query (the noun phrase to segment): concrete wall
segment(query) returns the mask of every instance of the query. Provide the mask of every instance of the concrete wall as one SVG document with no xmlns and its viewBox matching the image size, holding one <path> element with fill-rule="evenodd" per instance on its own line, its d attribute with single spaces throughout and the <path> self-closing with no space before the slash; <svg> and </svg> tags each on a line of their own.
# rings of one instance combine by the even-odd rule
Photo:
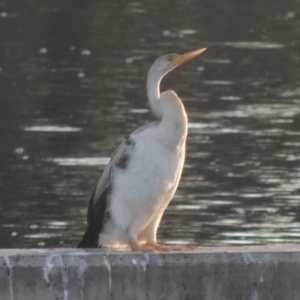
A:
<svg viewBox="0 0 300 300">
<path fill-rule="evenodd" d="M 138 253 L 97 250 L 59 249 L 46 250 L 38 249 L 6 249 L 0 250 L 0 300 L 61 300 L 130 299 L 140 300 L 149 299 L 157 300 L 162 299 L 245 300 L 269 300 L 300 300 L 300 246 L 290 245 L 286 246 L 201 248 L 191 252 L 153 253 Z"/>
</svg>

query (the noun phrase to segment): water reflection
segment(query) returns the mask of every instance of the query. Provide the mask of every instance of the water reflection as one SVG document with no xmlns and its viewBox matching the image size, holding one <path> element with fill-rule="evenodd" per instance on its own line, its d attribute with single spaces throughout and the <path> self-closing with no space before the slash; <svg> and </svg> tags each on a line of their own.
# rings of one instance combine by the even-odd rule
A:
<svg viewBox="0 0 300 300">
<path fill-rule="evenodd" d="M 66 166 L 98 166 L 102 165 L 106 166 L 108 163 L 110 159 L 111 158 L 99 157 L 100 158 L 92 157 L 86 157 L 82 158 L 51 158 L 46 160 L 52 162 L 59 164 L 57 165 Z"/>
<path fill-rule="evenodd" d="M 146 101 L 145 81 L 148 70 L 153 60 L 162 54 L 178 52 L 183 53 L 206 45 L 209 49 L 201 59 L 181 67 L 162 82 L 163 89 L 174 89 L 182 99 L 189 115 L 189 132 L 186 163 L 180 187 L 164 217 L 159 232 L 159 239 L 166 243 L 215 245 L 299 242 L 300 202 L 300 171 L 299 134 L 300 112 L 298 20 L 296 3 L 287 2 L 275 7 L 271 1 L 238 4 L 213 1 L 193 1 L 184 2 L 139 1 L 130 3 L 78 1 L 71 6 L 67 3 L 31 2 L 29 6 L 20 6 L 12 2 L 2 3 L 0 21 L 5 29 L 0 33 L 3 44 L 0 65 L 2 99 L 0 103 L 0 192 L 0 221 L 1 247 L 32 247 L 73 246 L 77 244 L 85 228 L 87 204 L 93 188 L 112 153 L 125 136 L 138 127 L 153 120 Z"/>
<path fill-rule="evenodd" d="M 209 85 L 233 85 L 234 83 L 232 81 L 220 80 L 204 80 L 203 83 Z"/>
<path fill-rule="evenodd" d="M 282 44 L 266 42 L 256 41 L 257 42 L 242 41 L 244 42 L 237 41 L 239 42 L 227 42 L 223 43 L 223 45 L 228 46 L 230 46 L 234 48 L 259 49 L 278 49 L 286 47 Z"/>
<path fill-rule="evenodd" d="M 41 132 L 77 132 L 83 130 L 80 128 L 75 128 L 68 126 L 62 126 L 47 125 L 43 126 L 36 126 L 26 127 L 25 126 L 24 131 Z"/>
</svg>

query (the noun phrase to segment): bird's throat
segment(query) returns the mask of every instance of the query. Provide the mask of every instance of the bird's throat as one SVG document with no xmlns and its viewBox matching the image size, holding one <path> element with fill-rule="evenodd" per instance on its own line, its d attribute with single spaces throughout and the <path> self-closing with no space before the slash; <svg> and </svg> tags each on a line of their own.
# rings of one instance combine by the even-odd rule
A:
<svg viewBox="0 0 300 300">
<path fill-rule="evenodd" d="M 162 114 L 159 107 L 160 93 L 160 83 L 163 76 L 160 74 L 159 76 L 157 73 L 153 73 L 149 72 L 148 74 L 147 83 L 147 95 L 149 103 L 154 115 L 159 119 L 163 118 L 162 117 Z"/>
</svg>

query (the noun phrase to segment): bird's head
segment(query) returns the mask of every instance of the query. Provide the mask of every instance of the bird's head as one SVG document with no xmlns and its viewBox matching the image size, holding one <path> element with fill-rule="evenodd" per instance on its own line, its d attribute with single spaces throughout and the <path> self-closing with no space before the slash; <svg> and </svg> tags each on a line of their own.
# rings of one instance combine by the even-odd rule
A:
<svg viewBox="0 0 300 300">
<path fill-rule="evenodd" d="M 199 55 L 204 52 L 207 48 L 202 48 L 182 55 L 176 54 L 168 54 L 163 56 L 156 59 L 150 70 L 160 73 L 164 75 L 166 74 L 181 64 Z"/>
<path fill-rule="evenodd" d="M 171 54 L 165 55 L 155 60 L 153 64 L 148 73 L 147 82 L 147 93 L 149 102 L 152 110 L 155 116 L 160 119 L 162 118 L 162 113 L 160 105 L 159 107 L 160 100 L 159 102 L 160 96 L 160 82 L 163 77 L 169 72 L 181 64 L 199 55 L 204 52 L 207 48 L 202 48 L 182 55 L 176 54 Z"/>
</svg>

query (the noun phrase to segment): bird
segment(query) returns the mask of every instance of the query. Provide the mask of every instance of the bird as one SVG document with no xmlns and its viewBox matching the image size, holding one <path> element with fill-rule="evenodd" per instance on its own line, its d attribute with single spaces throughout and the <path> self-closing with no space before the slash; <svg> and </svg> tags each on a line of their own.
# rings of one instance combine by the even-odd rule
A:
<svg viewBox="0 0 300 300">
<path fill-rule="evenodd" d="M 126 137 L 121 145 L 117 148 L 103 172 L 93 192 L 88 205 L 87 218 L 88 225 L 82 239 L 77 248 L 114 248 L 130 247 L 131 251 L 155 252 L 160 251 L 171 251 L 168 246 L 157 243 L 156 235 L 158 227 L 164 212 L 174 195 L 179 183 L 184 164 L 188 123 L 187 116 L 183 103 L 174 91 L 170 90 L 160 93 L 160 83 L 163 77 L 178 66 L 204 52 L 207 48 L 202 48 L 182 55 L 176 54 L 168 54 L 156 59 L 148 72 L 146 87 L 149 106 L 157 120 L 139 128 Z"/>
</svg>

